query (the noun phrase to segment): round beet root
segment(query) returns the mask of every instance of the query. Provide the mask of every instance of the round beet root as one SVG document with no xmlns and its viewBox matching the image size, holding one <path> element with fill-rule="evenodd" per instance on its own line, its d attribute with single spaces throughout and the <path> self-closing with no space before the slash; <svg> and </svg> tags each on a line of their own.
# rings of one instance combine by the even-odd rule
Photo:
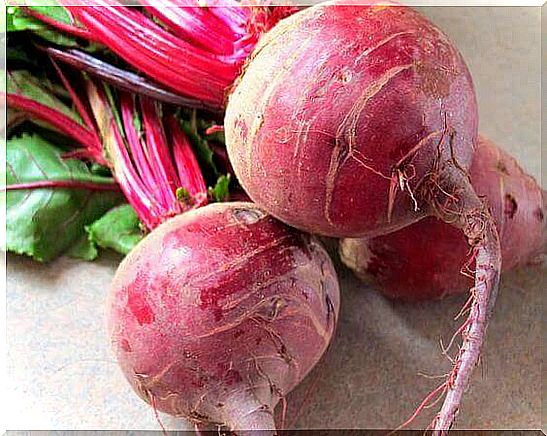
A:
<svg viewBox="0 0 547 436">
<path fill-rule="evenodd" d="M 332 337 L 339 311 L 339 290 L 334 268 L 326 252 L 314 238 L 284 225 L 252 204 L 239 202 L 209 205 L 173 218 L 158 227 L 127 256 L 116 273 L 109 299 L 109 329 L 116 356 L 126 377 L 138 394 L 155 408 L 173 415 L 188 418 L 200 427 L 224 426 L 231 430 L 274 430 L 273 410 L 276 404 L 302 380 L 322 356 Z"/>
<path fill-rule="evenodd" d="M 399 187 L 408 194 L 418 190 L 418 182 L 431 172 L 438 152 L 445 153 L 464 169 L 469 167 L 477 131 L 477 108 L 472 80 L 460 53 L 440 30 L 414 10 L 398 5 L 346 6 L 346 2 L 338 1 L 323 4 L 300 12 L 284 20 L 261 40 L 229 100 L 225 120 L 225 131 L 228 151 L 237 177 L 252 199 L 282 221 L 310 232 L 337 237 L 386 233 L 390 228 L 403 227 L 426 213 L 426 207 L 414 212 L 412 195 L 402 195 L 392 188 Z"/>
<path fill-rule="evenodd" d="M 461 231 L 434 217 L 427 217 L 419 222 L 393 233 L 373 238 L 347 238 L 340 241 L 340 252 L 343 262 L 365 281 L 373 281 L 387 297 L 411 301 L 441 298 L 446 295 L 466 292 L 472 284 L 471 274 L 475 267 L 473 262 L 468 263 L 467 274 L 462 274 L 454 265 L 464 265 L 469 257 L 469 246 Z M 479 136 L 470 174 L 472 183 L 478 194 L 484 196 L 490 207 L 500 235 L 502 252 L 503 271 L 531 261 L 544 250 L 546 236 L 542 190 L 533 178 L 525 173 L 514 158 L 486 138 Z"/>
</svg>

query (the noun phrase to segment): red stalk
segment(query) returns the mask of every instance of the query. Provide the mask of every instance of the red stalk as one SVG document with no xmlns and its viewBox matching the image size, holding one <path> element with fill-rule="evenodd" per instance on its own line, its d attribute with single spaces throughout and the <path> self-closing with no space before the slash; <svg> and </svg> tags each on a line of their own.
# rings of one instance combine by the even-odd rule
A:
<svg viewBox="0 0 547 436">
<path fill-rule="evenodd" d="M 29 15 L 61 31 L 93 42 L 97 42 L 94 38 L 93 34 L 87 30 L 79 27 L 61 22 L 54 19 L 46 15 L 44 15 L 29 7 L 21 6 L 22 10 Z"/>
<path fill-rule="evenodd" d="M 199 100 L 183 97 L 164 88 L 151 80 L 129 71 L 114 66 L 77 49 L 72 49 L 62 50 L 51 47 L 43 47 L 39 46 L 38 48 L 47 52 L 52 58 L 71 65 L 81 71 L 87 72 L 122 90 L 146 96 L 162 102 L 203 110 L 207 112 L 211 112 L 211 116 L 219 116 L 221 108 L 210 106 Z"/>
<path fill-rule="evenodd" d="M 129 148 L 132 150 L 132 159 L 143 182 L 147 189 L 152 192 L 159 189 L 156 182 L 155 177 L 149 162 L 149 158 L 145 150 L 145 144 L 140 140 L 142 132 L 138 131 L 134 125 L 134 117 L 136 113 L 136 107 L 134 97 L 128 94 L 123 93 L 120 97 L 122 120 Z"/>
<path fill-rule="evenodd" d="M 225 0 L 219 1 L 211 0 L 207 0 L 206 5 L 200 5 L 199 0 L 170 0 L 173 7 L 180 8 L 192 8 L 196 16 L 209 28 L 217 28 L 221 27 L 232 32 L 231 33 L 242 36 L 246 34 L 245 26 L 250 15 L 250 8 L 242 7 L 240 3 L 232 0 Z M 140 0 L 140 4 L 153 6 L 156 4 L 155 0 Z"/>
<path fill-rule="evenodd" d="M 144 123 L 145 139 L 155 175 L 158 179 L 159 193 L 166 207 L 172 209 L 174 204 L 178 205 L 175 193 L 178 183 L 178 179 L 175 170 L 173 166 L 161 120 L 158 109 L 150 99 L 141 99 L 141 109 Z"/>
<path fill-rule="evenodd" d="M 113 182 L 97 183 L 99 182 L 85 182 L 74 180 L 40 180 L 40 181 L 21 183 L 7 185 L 0 188 L 3 191 L 38 189 L 61 188 L 78 189 L 82 189 L 98 191 L 120 191 L 120 186 Z"/>
<path fill-rule="evenodd" d="M 173 62 L 172 55 L 186 55 L 185 63 L 189 63 L 191 68 L 199 69 L 199 63 L 208 63 L 220 71 L 204 71 L 210 79 L 218 75 L 227 78 L 231 76 L 233 70 L 229 66 L 229 56 L 218 56 L 196 47 L 189 43 L 178 38 L 162 28 L 142 14 L 129 7 L 123 7 L 116 3 L 109 6 L 108 0 L 93 0 L 92 4 L 97 6 L 89 6 L 85 8 L 77 8 L 78 12 L 84 11 L 97 18 L 102 18 L 105 25 L 114 24 L 126 31 L 123 35 L 153 50 L 155 55 L 164 55 L 167 62 Z M 109 23 L 109 19 L 116 19 L 115 23 Z M 85 3 L 91 0 L 81 0 Z"/>
<path fill-rule="evenodd" d="M 99 139 L 96 133 L 96 127 L 82 101 L 78 96 L 58 65 L 52 57 L 49 57 L 57 73 L 70 96 L 74 105 L 83 121 L 94 137 L 97 144 L 100 145 Z"/>
<path fill-rule="evenodd" d="M 35 118 L 46 122 L 58 130 L 77 141 L 86 147 L 81 153 L 103 165 L 107 163 L 101 153 L 101 145 L 97 141 L 95 134 L 63 113 L 38 102 L 27 97 L 11 93 L 6 93 L 6 99 L 8 105 L 25 112 Z"/>
<path fill-rule="evenodd" d="M 134 167 L 126 147 L 122 132 L 117 124 L 105 93 L 92 82 L 87 81 L 87 90 L 89 101 L 103 140 L 104 147 L 110 158 L 116 179 L 129 202 L 141 220 L 149 228 L 155 228 L 157 211 L 159 208 L 152 194 L 143 184 Z"/>
<path fill-rule="evenodd" d="M 250 8 L 245 7 L 241 7 L 239 3 L 233 2 L 226 0 L 218 1 L 212 0 L 207 3 L 213 14 L 226 25 L 233 29 L 235 32 L 241 28 L 244 28 L 250 15 Z M 244 30 L 241 34 L 245 34 Z M 180 0 L 183 2 L 186 0 Z"/>
<path fill-rule="evenodd" d="M 224 27 L 208 9 L 202 11 L 197 7 L 177 7 L 175 2 L 171 0 L 157 0 L 154 5 L 145 6 L 146 10 L 169 28 L 174 34 L 191 43 L 209 52 L 220 55 L 225 54 L 230 54 L 234 48 L 234 42 L 238 36 L 231 29 Z M 217 21 L 213 25 L 211 21 Z"/>
<path fill-rule="evenodd" d="M 210 108 L 223 108 L 226 91 L 241 71 L 241 66 L 262 34 L 282 18 L 294 12 L 297 8 L 283 7 L 243 6 L 232 0 L 210 0 L 207 6 L 200 6 L 198 0 L 159 0 L 160 4 L 153 5 L 147 0 L 140 0 L 145 8 L 165 26 L 159 25 L 135 8 L 125 7 L 116 0 L 81 0 L 81 6 L 70 6 L 69 0 L 61 0 L 67 10 L 85 29 L 59 22 L 28 9 L 29 14 L 61 30 L 105 45 L 131 65 L 171 90 Z M 147 88 L 151 92 L 158 91 Z"/>
<path fill-rule="evenodd" d="M 230 85 L 239 71 L 239 66 L 204 51 L 172 35 L 141 14 L 128 8 L 105 6 L 105 2 L 101 2 L 102 7 L 93 6 L 70 8 L 74 15 L 106 45 L 127 61 L 165 85 L 183 94 L 188 95 L 216 104 L 221 104 L 226 87 Z"/>
<path fill-rule="evenodd" d="M 162 207 L 158 205 L 152 193 L 143 185 L 139 176 L 133 166 L 122 137 L 115 122 L 111 122 L 111 132 L 113 136 L 112 146 L 110 150 L 114 164 L 115 175 L 127 199 L 145 225 L 150 229 L 154 228 L 161 222 L 159 211 Z"/>
<path fill-rule="evenodd" d="M 195 156 L 192 150 L 188 139 L 182 130 L 178 120 L 172 115 L 167 117 L 166 123 L 173 141 L 173 152 L 174 158 L 177 168 L 178 174 L 182 187 L 186 189 L 190 195 L 195 196 L 199 194 L 203 194 L 207 191 L 204 179 Z"/>
<path fill-rule="evenodd" d="M 165 130 L 160 105 L 147 97 L 140 97 L 140 105 L 136 105 L 135 96 L 120 91 L 119 98 L 121 119 L 117 118 L 118 111 L 113 100 L 107 90 L 96 86 L 91 80 L 85 81 L 90 112 L 55 62 L 52 62 L 63 84 L 87 127 L 83 126 L 58 110 L 49 107 L 27 97 L 11 93 L 6 95 L 10 105 L 52 125 L 69 136 L 85 145 L 86 149 L 70 152 L 62 157 L 89 157 L 112 168 L 119 186 L 111 183 L 104 184 L 74 180 L 48 180 L 10 185 L 6 190 L 49 188 L 64 188 L 106 190 L 117 190 L 121 189 L 141 220 L 151 230 L 169 217 L 206 203 L 206 186 L 198 164 L 189 143 L 175 117 L 171 115 L 166 118 L 166 126 L 173 130 L 168 133 L 173 138 L 171 149 Z M 178 199 L 178 188 L 184 188 L 184 195 Z M 110 158 L 108 162 L 103 156 L 103 152 Z"/>
<path fill-rule="evenodd" d="M 86 17 L 85 21 L 89 26 L 94 28 L 97 32 L 101 32 L 102 41 L 107 45 L 115 52 L 138 69 L 148 74 L 157 81 L 174 90 L 182 94 L 198 99 L 215 106 L 221 105 L 218 96 L 224 85 L 212 85 L 205 83 L 201 87 L 198 81 L 190 79 L 190 77 L 194 78 L 199 77 L 198 73 L 182 70 L 178 72 L 174 70 L 175 63 L 175 57 L 172 57 L 168 66 L 159 62 L 158 54 L 153 53 L 150 49 L 141 47 L 142 51 L 139 52 L 140 42 L 135 42 L 120 39 L 117 35 L 121 30 L 115 28 L 112 32 L 93 17 Z"/>
<path fill-rule="evenodd" d="M 88 85 L 89 100 L 114 168 L 114 174 L 129 202 L 134 208 L 142 222 L 151 230 L 171 216 L 181 213 L 191 207 L 202 205 L 206 200 L 206 188 L 198 163 L 193 154 L 189 143 L 173 115 L 168 116 L 164 125 L 161 113 L 161 109 L 154 101 L 147 98 L 140 98 L 140 105 L 136 103 L 135 97 L 125 93 L 119 93 L 122 126 L 117 123 L 111 104 L 104 91 L 97 87 L 90 81 Z M 188 192 L 190 198 L 177 199 L 177 190 L 180 186 Z M 170 145 L 164 127 L 169 128 L 169 138 L 173 138 Z"/>
<path fill-rule="evenodd" d="M 211 135 L 218 132 L 224 132 L 224 127 L 223 125 L 219 125 L 215 124 L 206 129 L 205 134 L 206 135 Z"/>
</svg>

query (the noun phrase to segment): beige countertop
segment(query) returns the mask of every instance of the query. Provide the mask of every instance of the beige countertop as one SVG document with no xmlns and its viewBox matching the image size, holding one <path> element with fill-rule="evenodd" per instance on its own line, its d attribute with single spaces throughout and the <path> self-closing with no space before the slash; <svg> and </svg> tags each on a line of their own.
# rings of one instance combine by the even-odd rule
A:
<svg viewBox="0 0 547 436">
<path fill-rule="evenodd" d="M 104 303 L 106 291 L 120 257 L 106 252 L 97 262 L 86 263 L 64 258 L 47 265 L 40 265 L 25 258 L 9 255 L 7 263 L 7 327 L 9 390 L 6 412 L 8 429 L 97 429 L 158 430 L 159 426 L 151 409 L 134 395 L 118 369 L 110 352 L 104 326 Z M 415 305 L 390 302 L 356 280 L 345 268 L 339 267 L 342 295 L 342 304 L 339 327 L 331 348 L 315 370 L 288 398 L 288 424 L 292 423 L 295 412 L 301 411 L 293 426 L 301 428 L 389 428 L 400 424 L 438 381 L 418 374 L 443 374 L 451 365 L 441 354 L 438 339 L 448 340 L 459 325 L 453 319 L 465 300 L 465 296 Z M 430 7 L 421 9 L 454 40 L 466 58 L 475 81 L 480 105 L 480 130 L 518 158 L 525 169 L 537 178 L 541 177 L 541 17 L 539 8 Z M 495 314 L 489 329 L 481 366 L 476 370 L 457 423 L 457 428 L 481 428 L 528 429 L 541 427 L 542 293 L 546 286 L 544 266 L 534 266 L 504 275 Z M 185 428 L 186 423 L 162 415 L 162 422 L 169 428 Z M 432 416 L 432 411 L 427 411 L 414 425 L 424 427 Z"/>
</svg>

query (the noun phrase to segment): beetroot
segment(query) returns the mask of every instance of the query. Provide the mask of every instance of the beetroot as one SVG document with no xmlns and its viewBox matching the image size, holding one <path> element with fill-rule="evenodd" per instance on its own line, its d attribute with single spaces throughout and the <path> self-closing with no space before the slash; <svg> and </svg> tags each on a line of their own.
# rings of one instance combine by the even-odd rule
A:
<svg viewBox="0 0 547 436">
<path fill-rule="evenodd" d="M 417 185 L 432 169 L 438 151 L 442 154 L 451 152 L 460 166 L 467 168 L 471 160 L 477 129 L 477 109 L 471 77 L 459 53 L 442 33 L 412 9 L 401 7 L 364 6 L 342 6 L 332 3 L 302 11 L 284 20 L 261 40 L 229 100 L 225 120 L 225 131 L 228 150 L 236 175 L 251 198 L 275 216 L 295 227 L 329 236 L 359 236 L 409 224 L 427 212 L 413 213 L 410 195 L 387 195 L 393 187 L 401 187 L 405 192 L 418 190 Z"/>
<path fill-rule="evenodd" d="M 409 301 L 440 298 L 445 295 L 466 292 L 473 283 L 468 274 L 475 268 L 472 262 L 468 267 L 467 274 L 460 273 L 453 265 L 464 265 L 468 257 L 469 247 L 461 231 L 434 217 L 427 217 L 417 223 L 391 234 L 370 239 L 364 238 L 347 238 L 340 241 L 340 252 L 343 262 L 364 280 L 373 281 L 386 296 Z M 473 185 L 478 193 L 486 198 L 496 221 L 501 240 L 503 271 L 531 261 L 545 248 L 545 224 L 542 191 L 534 179 L 523 171 L 514 158 L 486 138 L 479 136 L 470 174 Z"/>
<path fill-rule="evenodd" d="M 440 30 L 414 10 L 382 1 L 359 6 L 336 0 L 301 11 L 283 20 L 260 40 L 229 98 L 225 120 L 225 134 L 228 151 L 235 173 L 252 200 L 276 217 L 288 224 L 307 231 L 338 237 L 378 236 L 403 228 L 427 216 L 436 216 L 463 231 L 476 261 L 474 296 L 467 320 L 460 330 L 463 341 L 452 372 L 435 393 L 446 393 L 446 398 L 440 412 L 432 424 L 433 430 L 442 431 L 451 427 L 471 373 L 477 362 L 497 293 L 501 260 L 498 234 L 489 211 L 473 190 L 468 175 L 477 133 L 477 107 L 471 76 L 460 53 Z"/>
<path fill-rule="evenodd" d="M 302 380 L 326 350 L 334 330 L 339 308 L 339 289 L 333 265 L 325 251 L 313 237 L 285 226 L 249 202 L 212 204 L 172 218 L 152 231 L 124 260 L 116 273 L 110 296 L 109 330 L 116 355 L 125 375 L 137 393 L 158 410 L 190 419 L 199 427 L 224 426 L 232 430 L 274 429 L 273 411 L 276 404 Z"/>
</svg>

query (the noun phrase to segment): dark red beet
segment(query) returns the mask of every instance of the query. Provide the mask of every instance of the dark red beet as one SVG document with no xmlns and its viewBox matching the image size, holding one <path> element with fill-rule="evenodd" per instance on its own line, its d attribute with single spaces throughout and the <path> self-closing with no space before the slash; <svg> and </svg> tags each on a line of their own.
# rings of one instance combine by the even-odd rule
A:
<svg viewBox="0 0 547 436">
<path fill-rule="evenodd" d="M 250 203 L 216 203 L 174 217 L 158 227 L 139 244 L 120 265 L 113 283 L 109 303 L 109 329 L 116 355 L 126 377 L 139 395 L 159 410 L 189 419 L 201 427 L 224 426 L 232 430 L 274 430 L 273 410 L 277 403 L 300 382 L 317 362 L 328 346 L 334 330 L 339 308 L 339 290 L 334 268 L 326 252 L 314 238 L 284 225 Z"/>
<path fill-rule="evenodd" d="M 471 247 L 476 264 L 474 292 L 468 319 L 460 331 L 463 341 L 452 372 L 440 389 L 447 397 L 431 428 L 438 432 L 447 430 L 452 426 L 471 373 L 478 361 L 488 322 L 496 299 L 501 261 L 499 238 L 492 217 L 471 186 L 468 175 L 477 133 L 477 104 L 470 74 L 458 50 L 438 28 L 412 9 L 380 1 L 365 5 L 347 5 L 347 0 L 335 0 L 301 11 L 282 21 L 260 40 L 229 98 L 225 120 L 225 135 L 228 151 L 236 176 L 253 201 L 289 225 L 308 231 L 336 237 L 380 236 L 405 227 L 427 216 L 436 216 L 462 230 Z"/>
<path fill-rule="evenodd" d="M 470 264 L 466 275 L 457 270 L 453 265 L 464 265 L 469 256 L 469 247 L 461 231 L 434 217 L 428 217 L 415 224 L 390 234 L 370 239 L 364 238 L 347 238 L 340 241 L 340 252 L 343 262 L 365 281 L 373 281 L 387 297 L 411 301 L 440 298 L 446 295 L 466 292 L 472 284 L 471 273 L 475 263 Z M 534 260 L 544 247 L 545 233 L 544 207 L 541 188 L 536 181 L 522 170 L 515 159 L 484 137 L 479 138 L 470 173 L 472 183 L 479 195 L 485 196 L 496 221 L 501 240 L 503 271 Z"/>
</svg>

